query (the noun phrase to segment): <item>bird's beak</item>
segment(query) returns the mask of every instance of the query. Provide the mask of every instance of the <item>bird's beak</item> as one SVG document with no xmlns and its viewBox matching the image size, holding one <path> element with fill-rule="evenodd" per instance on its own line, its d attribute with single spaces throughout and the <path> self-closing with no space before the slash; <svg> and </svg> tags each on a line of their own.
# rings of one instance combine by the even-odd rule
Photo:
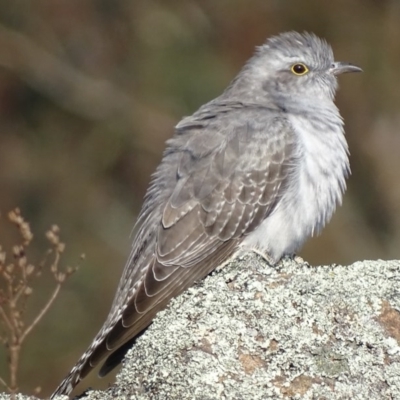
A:
<svg viewBox="0 0 400 400">
<path fill-rule="evenodd" d="M 361 68 L 350 63 L 342 62 L 334 62 L 331 66 L 329 70 L 329 72 L 336 76 L 342 74 L 342 73 L 357 72 L 362 72 Z"/>
</svg>

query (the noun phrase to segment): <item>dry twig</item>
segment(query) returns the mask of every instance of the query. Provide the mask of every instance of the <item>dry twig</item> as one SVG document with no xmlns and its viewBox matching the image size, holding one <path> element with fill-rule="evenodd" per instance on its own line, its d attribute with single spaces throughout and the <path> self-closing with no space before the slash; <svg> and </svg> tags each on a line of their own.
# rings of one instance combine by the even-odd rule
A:
<svg viewBox="0 0 400 400">
<path fill-rule="evenodd" d="M 76 267 L 69 267 L 61 271 L 59 267 L 61 256 L 65 249 L 65 244 L 60 241 L 58 227 L 54 225 L 46 234 L 50 247 L 47 251 L 43 261 L 37 265 L 28 263 L 27 250 L 32 241 L 33 237 L 29 224 L 22 217 L 18 208 L 8 214 L 9 221 L 18 229 L 22 242 L 12 247 L 12 258 L 11 262 L 0 244 L 0 342 L 5 346 L 8 357 L 9 383 L 0 376 L 0 383 L 14 396 L 18 389 L 17 376 L 19 365 L 19 359 L 23 343 L 32 330 L 40 321 L 52 305 L 66 279 L 76 271 Z M 40 276 L 47 264 L 56 284 L 51 295 L 33 320 L 27 324 L 24 320 L 27 302 L 33 292 L 34 280 Z"/>
</svg>

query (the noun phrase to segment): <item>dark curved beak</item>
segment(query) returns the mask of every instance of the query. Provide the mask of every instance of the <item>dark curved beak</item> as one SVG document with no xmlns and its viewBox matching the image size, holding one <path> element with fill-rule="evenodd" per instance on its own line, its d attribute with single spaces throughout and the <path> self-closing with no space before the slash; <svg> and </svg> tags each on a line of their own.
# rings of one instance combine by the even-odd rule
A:
<svg viewBox="0 0 400 400">
<path fill-rule="evenodd" d="M 362 72 L 361 68 L 350 63 L 342 62 L 334 62 L 331 66 L 329 70 L 329 72 L 336 76 L 341 74 L 343 73 L 358 72 Z"/>
</svg>

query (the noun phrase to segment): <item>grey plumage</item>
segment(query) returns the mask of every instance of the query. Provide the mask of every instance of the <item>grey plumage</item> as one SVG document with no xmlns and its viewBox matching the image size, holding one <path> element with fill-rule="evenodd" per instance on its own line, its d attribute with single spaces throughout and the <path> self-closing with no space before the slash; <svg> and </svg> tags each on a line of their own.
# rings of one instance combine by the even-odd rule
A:
<svg viewBox="0 0 400 400">
<path fill-rule="evenodd" d="M 107 374 L 121 359 L 134 340 L 149 324 L 159 310 L 165 307 L 170 299 L 177 295 L 242 249 L 252 249 L 260 252 L 272 263 L 276 263 L 283 255 L 295 253 L 308 237 L 320 231 L 341 201 L 349 168 L 347 143 L 344 136 L 342 120 L 333 101 L 337 85 L 336 74 L 360 71 L 358 67 L 334 61 L 331 47 L 313 34 L 289 32 L 272 38 L 260 47 L 221 96 L 203 106 L 191 116 L 185 118 L 177 125 L 174 137 L 169 140 L 161 163 L 153 176 L 137 224 L 138 230 L 108 318 L 91 345 L 52 396 L 70 393 L 79 381 L 104 358 L 108 357 L 99 374 Z"/>
</svg>

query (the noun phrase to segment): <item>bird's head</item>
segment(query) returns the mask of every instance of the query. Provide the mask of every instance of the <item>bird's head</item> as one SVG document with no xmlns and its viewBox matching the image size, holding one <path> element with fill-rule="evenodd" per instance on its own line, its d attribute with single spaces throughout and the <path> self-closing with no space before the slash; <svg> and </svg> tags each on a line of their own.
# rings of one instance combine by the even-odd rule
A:
<svg viewBox="0 0 400 400">
<path fill-rule="evenodd" d="M 240 92 L 246 85 L 248 91 L 259 100 L 264 97 L 270 99 L 286 101 L 291 98 L 296 99 L 302 98 L 308 102 L 313 100 L 320 101 L 332 101 L 337 88 L 337 75 L 347 72 L 361 72 L 360 68 L 348 63 L 334 61 L 333 51 L 326 41 L 319 38 L 313 34 L 307 33 L 287 32 L 271 38 L 263 45 L 257 48 L 256 52 L 233 83 Z"/>
</svg>

